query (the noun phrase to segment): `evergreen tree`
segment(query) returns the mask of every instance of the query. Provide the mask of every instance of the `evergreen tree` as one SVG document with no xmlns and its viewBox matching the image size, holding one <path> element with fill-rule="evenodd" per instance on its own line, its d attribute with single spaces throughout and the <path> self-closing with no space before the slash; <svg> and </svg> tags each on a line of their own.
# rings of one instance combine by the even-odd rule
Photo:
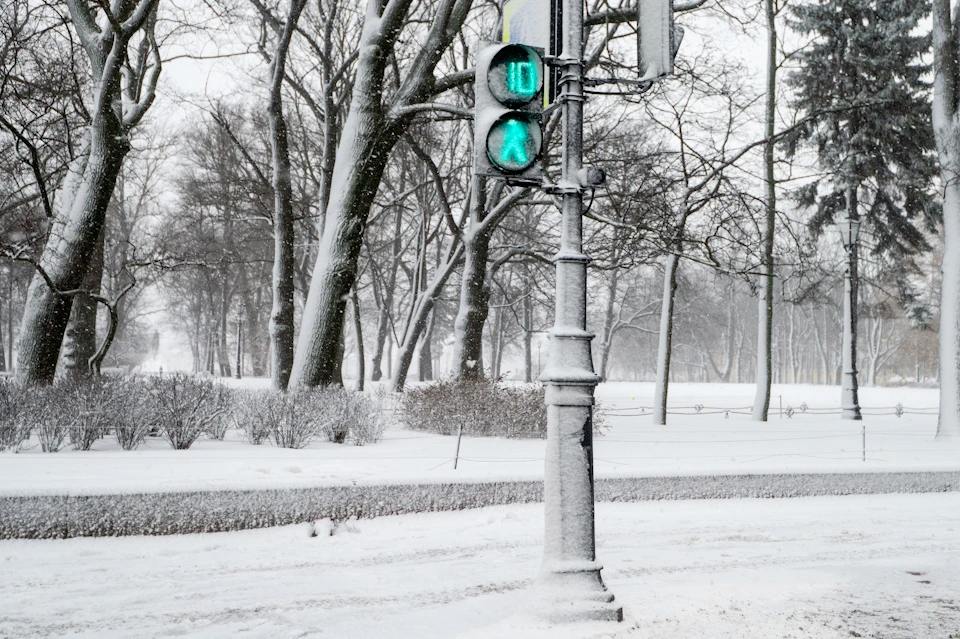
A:
<svg viewBox="0 0 960 639">
<path fill-rule="evenodd" d="M 846 212 L 854 219 L 861 219 L 872 234 L 875 253 L 898 261 L 904 268 L 912 264 L 911 256 L 929 249 L 922 228 L 932 229 L 940 213 L 933 192 L 936 170 L 930 108 L 930 66 L 922 59 L 930 52 L 930 35 L 918 32 L 918 25 L 929 13 L 929 2 L 922 0 L 814 0 L 791 8 L 788 26 L 813 41 L 797 54 L 798 68 L 787 77 L 797 109 L 805 116 L 816 116 L 787 140 L 787 154 L 792 156 L 804 148 L 814 151 L 823 176 L 797 190 L 801 205 L 816 208 L 809 227 L 816 236 Z"/>
</svg>

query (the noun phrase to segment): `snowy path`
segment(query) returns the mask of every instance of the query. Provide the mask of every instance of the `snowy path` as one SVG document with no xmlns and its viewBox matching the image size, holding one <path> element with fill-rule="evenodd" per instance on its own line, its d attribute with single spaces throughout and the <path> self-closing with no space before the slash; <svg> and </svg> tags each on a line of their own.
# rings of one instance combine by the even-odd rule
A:
<svg viewBox="0 0 960 639">
<path fill-rule="evenodd" d="M 0 542 L 0 636 L 137 636 L 402 638 L 533 637 L 513 616 L 525 609 L 526 592 L 540 560 L 541 506 L 494 507 L 475 511 L 391 517 L 345 525 L 333 536 L 308 537 L 306 525 L 241 532 L 167 537 Z M 629 616 L 615 636 L 677 638 L 847 638 L 854 636 L 913 639 L 948 638 L 960 628 L 960 494 L 611 504 L 598 506 L 598 543 L 608 583 Z"/>
<path fill-rule="evenodd" d="M 639 407 L 651 405 L 652 384 L 610 383 L 598 387 L 598 397 L 607 414 L 607 431 L 595 440 L 596 474 L 601 477 L 817 472 L 960 471 L 960 442 L 934 441 L 937 414 L 914 410 L 899 418 L 891 413 L 899 402 L 907 409 L 937 407 L 938 395 L 935 389 L 897 388 L 863 388 L 862 396 L 867 416 L 862 424 L 815 412 L 838 404 L 840 391 L 834 387 L 799 385 L 774 387 L 775 404 L 797 409 L 792 418 L 775 418 L 763 425 L 734 410 L 751 404 L 754 386 L 746 384 L 672 384 L 671 405 L 688 414 L 670 416 L 668 427 L 652 426 L 649 411 L 640 414 Z M 331 485 L 540 479 L 543 471 L 543 441 L 488 438 L 464 438 L 458 470 L 452 469 L 456 438 L 392 428 L 379 444 L 359 447 L 318 442 L 303 450 L 279 449 L 269 445 L 257 447 L 247 444 L 239 433 L 231 433 L 232 441 L 199 441 L 190 451 L 173 451 L 163 439 L 153 439 L 140 451 L 122 451 L 107 437 L 90 452 L 62 451 L 51 455 L 36 448 L 18 453 L 0 453 L 0 495 L 95 494 L 205 490 L 299 488 Z M 866 461 L 862 461 L 862 425 L 867 429 Z M 254 385 L 263 380 L 243 380 L 244 385 Z"/>
</svg>

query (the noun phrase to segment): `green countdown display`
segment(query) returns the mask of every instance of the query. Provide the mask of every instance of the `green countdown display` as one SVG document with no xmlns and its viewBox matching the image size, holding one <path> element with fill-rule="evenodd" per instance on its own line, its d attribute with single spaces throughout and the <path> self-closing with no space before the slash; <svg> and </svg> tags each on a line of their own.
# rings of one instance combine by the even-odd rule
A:
<svg viewBox="0 0 960 639">
<path fill-rule="evenodd" d="M 488 84 L 494 97 L 502 104 L 513 107 L 524 106 L 540 96 L 543 85 L 542 62 L 536 52 L 527 47 L 515 45 L 502 48 L 492 59 L 488 74 Z"/>
</svg>

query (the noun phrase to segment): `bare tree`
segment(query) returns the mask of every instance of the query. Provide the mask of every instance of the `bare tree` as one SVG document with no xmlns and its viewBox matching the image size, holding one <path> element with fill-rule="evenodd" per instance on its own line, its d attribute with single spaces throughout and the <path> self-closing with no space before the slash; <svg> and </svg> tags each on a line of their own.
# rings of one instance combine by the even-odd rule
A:
<svg viewBox="0 0 960 639">
<path fill-rule="evenodd" d="M 67 0 L 71 22 L 88 57 L 91 73 L 89 110 L 90 120 L 83 143 L 83 150 L 72 165 L 61 195 L 61 206 L 54 218 L 40 262 L 51 283 L 36 274 L 30 286 L 21 327 L 17 379 L 26 384 L 49 383 L 55 374 L 58 356 L 71 308 L 71 298 L 56 294 L 56 290 L 77 290 L 85 276 L 90 257 L 102 232 L 106 212 L 122 162 L 129 149 L 129 133 L 142 119 L 153 102 L 161 68 L 161 60 L 155 32 L 157 0 L 123 0 L 110 7 L 104 4 L 97 12 L 80 0 Z"/>
</svg>

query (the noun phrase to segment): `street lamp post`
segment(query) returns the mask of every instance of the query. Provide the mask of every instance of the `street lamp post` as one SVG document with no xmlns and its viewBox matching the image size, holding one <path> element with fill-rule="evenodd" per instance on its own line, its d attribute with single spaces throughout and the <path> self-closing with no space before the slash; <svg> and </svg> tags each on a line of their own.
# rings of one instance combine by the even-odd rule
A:
<svg viewBox="0 0 960 639">
<path fill-rule="evenodd" d="M 550 334 L 548 364 L 540 377 L 546 387 L 547 421 L 544 486 L 545 524 L 544 557 L 541 582 L 544 616 L 554 621 L 622 620 L 622 610 L 604 585 L 595 551 L 593 455 L 592 445 L 594 390 L 599 380 L 593 368 L 591 349 L 592 334 L 586 330 L 586 285 L 588 257 L 583 252 L 582 222 L 583 190 L 581 179 L 583 144 L 583 3 L 579 0 L 563 0 L 564 25 L 561 56 L 554 62 L 561 70 L 559 99 L 562 106 L 562 173 L 556 192 L 562 199 L 561 245 L 554 259 L 556 266 L 555 322 Z"/>
<path fill-rule="evenodd" d="M 839 225 L 846 256 L 844 284 L 842 352 L 842 419 L 862 420 L 858 396 L 857 347 L 858 299 L 858 242 L 861 225 L 859 218 L 848 216 Z"/>
</svg>

